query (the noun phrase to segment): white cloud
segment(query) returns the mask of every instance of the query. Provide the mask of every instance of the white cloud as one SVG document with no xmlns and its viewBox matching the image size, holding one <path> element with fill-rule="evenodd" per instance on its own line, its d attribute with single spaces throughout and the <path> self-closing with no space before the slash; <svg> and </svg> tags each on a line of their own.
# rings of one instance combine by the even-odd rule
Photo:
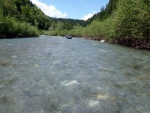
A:
<svg viewBox="0 0 150 113">
<path fill-rule="evenodd" d="M 62 18 L 66 17 L 68 15 L 65 13 L 63 13 L 57 9 L 56 8 L 56 7 L 52 5 L 48 6 L 47 4 L 43 3 L 38 0 L 31 0 L 33 4 L 36 4 L 38 8 L 39 8 L 47 15 L 51 17 Z"/>
<path fill-rule="evenodd" d="M 95 13 L 96 12 L 92 12 L 92 13 L 86 15 L 81 19 L 86 20 L 87 20 L 92 17 Z"/>
</svg>

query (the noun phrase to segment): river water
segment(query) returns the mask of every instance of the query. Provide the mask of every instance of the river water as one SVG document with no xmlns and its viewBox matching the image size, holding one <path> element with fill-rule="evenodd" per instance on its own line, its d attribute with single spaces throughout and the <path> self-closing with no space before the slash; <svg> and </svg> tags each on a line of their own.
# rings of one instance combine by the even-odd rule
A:
<svg viewBox="0 0 150 113">
<path fill-rule="evenodd" d="M 0 39 L 0 113 L 150 113 L 150 52 L 148 51 L 134 49 L 106 43 L 102 43 L 95 41 L 79 38 L 67 39 L 63 37 L 42 37 L 38 38 L 9 39 Z"/>
</svg>

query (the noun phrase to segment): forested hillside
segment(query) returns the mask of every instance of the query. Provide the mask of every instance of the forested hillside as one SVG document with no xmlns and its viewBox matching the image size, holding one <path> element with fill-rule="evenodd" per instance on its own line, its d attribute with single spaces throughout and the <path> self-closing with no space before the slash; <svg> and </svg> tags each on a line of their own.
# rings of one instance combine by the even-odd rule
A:
<svg viewBox="0 0 150 113">
<path fill-rule="evenodd" d="M 96 20 L 100 20 L 101 21 L 105 19 L 111 15 L 114 10 L 115 10 L 117 6 L 118 0 L 110 0 L 108 4 L 107 3 L 106 7 L 103 6 L 100 11 L 101 12 L 96 13 L 98 14 L 93 15 L 93 17 L 87 20 L 86 23 L 87 24 L 91 24 L 92 21 Z"/>
<path fill-rule="evenodd" d="M 110 0 L 107 6 L 102 8 L 101 11 L 88 20 L 87 19 L 87 24 L 88 24 L 85 28 L 81 27 L 82 26 L 76 28 L 72 31 L 70 31 L 71 34 L 77 36 L 81 36 L 96 40 L 106 39 L 105 40 L 107 41 L 122 44 L 128 46 L 142 48 L 146 48 L 150 49 L 150 0 Z"/>
<path fill-rule="evenodd" d="M 37 36 L 40 34 L 46 33 L 50 35 L 58 35 L 58 29 L 60 29 L 60 27 L 66 30 L 68 30 L 73 29 L 75 25 L 79 25 L 83 26 L 84 21 L 83 20 L 65 19 L 60 19 L 52 18 L 47 16 L 35 5 L 29 0 L 0 0 L 0 30 L 0 38 L 5 38 L 24 37 L 28 37 Z"/>
<path fill-rule="evenodd" d="M 87 22 L 83 20 L 74 19 L 70 19 L 58 18 L 54 18 L 50 17 L 50 18 L 52 21 L 52 22 L 48 30 L 44 32 L 46 33 L 44 34 L 51 35 L 56 35 L 54 36 L 59 35 L 64 36 L 70 34 L 70 31 L 74 30 L 74 29 L 78 27 L 76 26 L 85 27 L 87 24 Z"/>
<path fill-rule="evenodd" d="M 122 44 L 128 46 L 136 47 L 141 48 L 150 48 L 150 0 L 109 0 L 109 2 L 106 6 L 101 8 L 100 12 L 96 14 L 91 18 L 86 21 L 80 20 L 70 19 L 54 18 L 46 16 L 40 9 L 29 0 L 0 0 L 0 38 L 4 38 L 25 37 L 38 36 L 39 34 L 54 35 L 59 35 L 64 36 L 68 34 L 73 35 L 71 36 L 90 38 L 90 39 L 99 40 L 103 39 L 110 42 Z"/>
<path fill-rule="evenodd" d="M 70 34 L 73 36 L 79 37 L 83 37 L 95 40 L 101 40 L 103 39 L 110 42 L 117 43 L 127 46 L 150 49 L 150 0 L 110 0 L 106 7 L 102 7 L 100 12 L 96 14 L 91 18 L 87 20 L 84 24 L 72 25 L 74 27 L 65 27 L 61 22 L 65 23 L 65 21 L 59 21 L 59 25 L 56 26 L 60 26 L 55 29 L 50 30 L 52 35 L 63 35 Z M 68 25 L 66 26 L 71 26 L 69 25 Z M 68 28 L 66 29 L 63 28 Z"/>
<path fill-rule="evenodd" d="M 39 29 L 48 29 L 49 24 L 50 26 L 51 20 L 46 16 L 45 16 L 43 12 L 34 5 L 28 0 L 0 0 L 0 30 L 0 37 L 2 38 L 6 37 L 10 38 L 17 37 L 38 36 L 40 32 L 39 33 Z"/>
</svg>

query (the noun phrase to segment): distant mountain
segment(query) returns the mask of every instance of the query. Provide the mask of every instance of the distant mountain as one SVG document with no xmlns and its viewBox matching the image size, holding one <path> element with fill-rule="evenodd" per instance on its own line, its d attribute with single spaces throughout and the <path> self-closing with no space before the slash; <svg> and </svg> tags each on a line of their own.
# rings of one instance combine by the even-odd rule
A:
<svg viewBox="0 0 150 113">
<path fill-rule="evenodd" d="M 71 19 L 67 18 L 69 19 L 63 18 L 53 18 L 51 17 L 49 18 L 55 22 L 61 22 L 66 23 L 70 23 L 75 26 L 79 25 L 85 27 L 86 25 L 86 21 L 77 19 Z"/>
</svg>

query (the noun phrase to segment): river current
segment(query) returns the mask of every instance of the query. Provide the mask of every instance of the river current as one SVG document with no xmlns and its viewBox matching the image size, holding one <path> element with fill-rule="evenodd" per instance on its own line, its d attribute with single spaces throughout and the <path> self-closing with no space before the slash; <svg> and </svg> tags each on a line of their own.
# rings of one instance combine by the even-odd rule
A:
<svg viewBox="0 0 150 113">
<path fill-rule="evenodd" d="M 150 51 L 140 50 L 107 43 L 103 43 L 96 41 L 88 40 L 81 38 L 66 39 L 65 37 L 56 37 L 44 36 L 46 37 L 34 38 L 10 39 L 1 39 L 0 42 L 0 113 L 150 113 Z"/>
</svg>

